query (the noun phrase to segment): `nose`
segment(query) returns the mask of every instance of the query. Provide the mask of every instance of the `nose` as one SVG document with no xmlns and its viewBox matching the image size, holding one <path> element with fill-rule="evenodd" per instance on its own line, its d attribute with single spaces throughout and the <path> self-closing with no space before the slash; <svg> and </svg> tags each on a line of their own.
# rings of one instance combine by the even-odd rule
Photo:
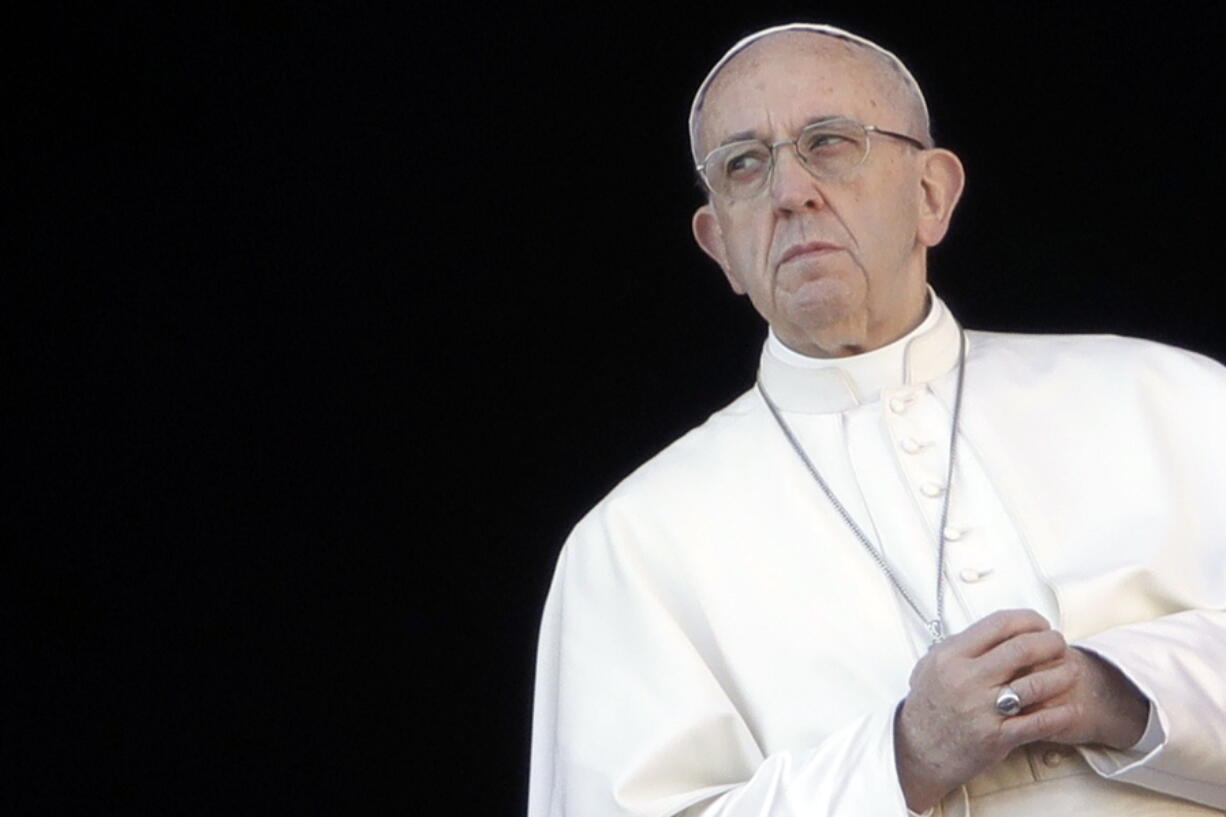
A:
<svg viewBox="0 0 1226 817">
<path fill-rule="evenodd" d="M 793 143 L 785 143 L 776 146 L 770 186 L 770 193 L 774 207 L 779 211 L 794 212 L 823 208 L 826 204 L 819 180 L 806 169 Z"/>
</svg>

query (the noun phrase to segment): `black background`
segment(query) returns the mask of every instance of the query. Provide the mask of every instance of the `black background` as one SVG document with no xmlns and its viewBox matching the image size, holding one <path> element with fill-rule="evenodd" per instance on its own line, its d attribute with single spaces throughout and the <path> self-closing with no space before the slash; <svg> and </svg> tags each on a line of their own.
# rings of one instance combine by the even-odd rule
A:
<svg viewBox="0 0 1226 817">
<path fill-rule="evenodd" d="M 938 140 L 961 155 L 970 179 L 948 240 L 930 258 L 933 284 L 970 328 L 1143 335 L 1226 359 L 1222 309 L 1222 18 L 1209 5 L 1153 8 L 1019 4 L 957 13 L 928 6 L 834 3 L 635 9 L 433 7 L 421 9 L 316 4 L 67 10 L 27 30 L 12 69 L 11 130 L 21 137 L 8 185 L 21 210 L 10 222 L 6 348 L 12 353 L 9 461 L 20 480 L 8 503 L 6 673 L 16 682 L 4 704 L 4 811 L 17 814 L 522 813 L 536 626 L 558 547 L 577 518 L 633 467 L 750 385 L 764 329 L 689 238 L 688 217 L 700 200 L 689 166 L 684 122 L 693 89 L 722 50 L 748 31 L 792 19 L 822 19 L 870 35 L 908 62 L 928 94 Z"/>
</svg>

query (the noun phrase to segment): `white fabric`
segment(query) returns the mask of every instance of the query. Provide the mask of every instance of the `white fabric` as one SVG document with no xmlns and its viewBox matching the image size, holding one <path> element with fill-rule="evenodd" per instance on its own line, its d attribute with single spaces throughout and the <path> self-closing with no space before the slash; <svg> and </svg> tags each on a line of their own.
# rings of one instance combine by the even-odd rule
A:
<svg viewBox="0 0 1226 817">
<path fill-rule="evenodd" d="M 842 389 L 828 389 L 832 412 L 878 400 L 882 390 L 907 381 L 906 363 L 908 347 L 915 338 L 929 338 L 941 321 L 949 320 L 948 313 L 940 304 L 933 291 L 929 287 L 929 307 L 925 317 L 914 330 L 898 340 L 877 349 L 855 356 L 853 364 L 847 365 L 844 358 L 821 358 L 809 357 L 786 346 L 778 337 L 772 328 L 768 328 L 768 335 L 764 354 L 790 367 L 815 370 L 827 370 L 841 379 L 849 401 L 843 401 Z M 939 336 L 944 337 L 949 333 L 937 332 Z"/>
<path fill-rule="evenodd" d="M 849 359 L 816 360 L 798 367 L 790 350 L 768 343 L 761 365 L 763 383 L 773 400 L 788 410 L 786 420 L 824 477 L 853 487 L 836 495 L 893 566 L 929 618 L 935 609 L 936 543 L 945 490 L 953 394 L 944 403 L 923 384 L 956 366 L 959 340 L 958 324 L 930 290 L 930 313 L 915 331 L 886 347 Z M 946 620 L 950 632 L 957 632 L 996 609 L 1033 608 L 1054 622 L 1057 614 L 1055 597 L 1038 576 L 1007 510 L 997 497 L 973 447 L 961 445 L 947 523 L 946 584 Z M 908 612 L 906 622 L 917 658 L 926 647 L 928 636 L 919 618 Z M 824 501 L 811 481 L 810 502 Z M 855 410 L 861 395 L 872 400 Z M 812 388 L 816 381 L 830 387 Z M 908 360 L 917 371 L 907 371 Z"/>
<path fill-rule="evenodd" d="M 753 389 L 632 474 L 582 520 L 563 549 L 544 613 L 539 653 L 529 810 L 531 817 L 639 815 L 907 815 L 893 764 L 892 717 L 925 641 L 919 623 L 825 501 Z M 1226 809 L 1226 586 L 1226 437 L 1220 416 L 1226 404 L 1226 370 L 1201 356 L 1142 341 L 1110 337 L 1023 336 L 970 332 L 958 467 L 951 500 L 948 621 L 955 632 L 999 607 L 1027 606 L 1047 614 L 1069 639 L 1115 663 L 1151 698 L 1155 723 L 1134 753 L 1039 744 L 1020 750 L 966 787 L 974 817 L 992 817 L 1019 797 L 1038 815 L 1085 781 L 1111 781 L 1113 797 L 1083 814 L 1157 813 L 1177 802 L 1158 791 Z M 902 345 L 898 379 L 871 400 L 870 376 L 852 358 L 818 368 L 790 365 L 766 348 L 761 379 L 840 498 L 912 585 L 921 604 L 933 603 L 935 544 L 957 357 L 958 327 L 938 300 L 931 315 Z M 944 800 L 945 814 L 965 813 L 960 791 Z"/>
</svg>

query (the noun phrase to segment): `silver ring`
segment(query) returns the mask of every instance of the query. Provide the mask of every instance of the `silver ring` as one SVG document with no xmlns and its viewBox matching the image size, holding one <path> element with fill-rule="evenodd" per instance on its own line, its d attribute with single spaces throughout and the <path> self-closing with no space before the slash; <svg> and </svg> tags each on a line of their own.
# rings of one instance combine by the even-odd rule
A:
<svg viewBox="0 0 1226 817">
<path fill-rule="evenodd" d="M 1022 707 L 1020 697 L 1012 687 L 1005 685 L 1000 690 L 995 700 L 995 707 L 999 714 L 1007 717 L 1016 715 L 1021 711 Z"/>
</svg>

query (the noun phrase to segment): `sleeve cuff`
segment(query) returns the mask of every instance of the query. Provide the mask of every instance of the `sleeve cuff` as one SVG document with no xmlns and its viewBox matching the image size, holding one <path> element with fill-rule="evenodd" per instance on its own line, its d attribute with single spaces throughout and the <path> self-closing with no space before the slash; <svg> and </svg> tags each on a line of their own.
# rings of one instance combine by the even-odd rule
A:
<svg viewBox="0 0 1226 817">
<path fill-rule="evenodd" d="M 1145 730 L 1138 742 L 1124 751 L 1128 753 L 1140 755 L 1148 755 L 1163 744 L 1167 738 L 1157 713 L 1157 708 L 1151 700 L 1150 702 L 1148 718 Z"/>
</svg>

